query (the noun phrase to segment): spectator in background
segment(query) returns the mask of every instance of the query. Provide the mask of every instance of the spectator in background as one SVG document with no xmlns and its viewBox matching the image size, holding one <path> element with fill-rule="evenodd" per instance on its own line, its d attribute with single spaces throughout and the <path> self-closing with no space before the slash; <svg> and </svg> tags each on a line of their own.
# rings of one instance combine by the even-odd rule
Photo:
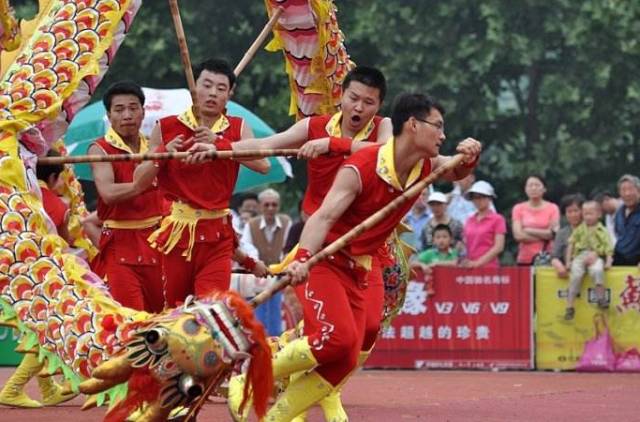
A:
<svg viewBox="0 0 640 422">
<path fill-rule="evenodd" d="M 615 214 L 622 205 L 622 201 L 614 196 L 611 192 L 606 191 L 598 193 L 594 197 L 595 200 L 600 203 L 601 208 L 604 215 L 605 226 L 610 235 L 611 240 L 613 245 L 615 245 L 617 238 L 615 232 Z"/>
<path fill-rule="evenodd" d="M 621 177 L 618 182 L 618 191 L 623 204 L 616 213 L 615 218 L 615 230 L 617 238 L 614 251 L 614 265 L 636 265 L 640 263 L 640 208 L 638 205 L 640 202 L 640 178 L 627 174 Z"/>
<path fill-rule="evenodd" d="M 416 201 L 411 210 L 405 217 L 404 222 L 406 224 L 412 229 L 412 233 L 407 233 L 402 239 L 416 250 L 420 250 L 421 243 L 420 240 L 421 233 L 428 222 L 431 216 L 426 203 L 425 197 L 429 194 L 429 190 L 425 189 L 418 200 Z"/>
<path fill-rule="evenodd" d="M 551 255 L 552 259 L 551 264 L 554 268 L 558 277 L 563 278 L 568 278 L 568 269 L 566 265 L 566 254 L 569 237 L 573 231 L 582 221 L 582 205 L 585 199 L 583 195 L 578 193 L 566 195 L 561 199 L 561 206 L 568 224 L 559 229 L 555 234 L 553 248 Z"/>
<path fill-rule="evenodd" d="M 587 271 L 596 285 L 595 291 L 597 302 L 600 308 L 608 308 L 608 302 L 605 296 L 604 281 L 604 270 L 611 267 L 613 250 L 610 237 L 604 225 L 600 222 L 601 216 L 601 210 L 598 202 L 591 200 L 583 203 L 582 210 L 583 222 L 574 230 L 569 239 L 566 262 L 570 270 L 570 279 L 565 320 L 572 320 L 575 315 L 574 301 L 579 291 L 584 276 Z"/>
<path fill-rule="evenodd" d="M 518 244 L 518 252 L 517 261 L 518 265 L 532 265 L 537 255 L 544 251 L 550 253 L 555 234 L 559 227 L 560 211 L 556 204 L 546 201 L 543 197 L 546 191 L 544 179 L 538 175 L 531 175 L 526 179 L 525 190 L 528 200 L 515 205 L 512 212 L 512 227 L 513 235 Z"/>
<path fill-rule="evenodd" d="M 245 193 L 238 209 L 239 214 L 246 212 L 253 214 L 255 217 L 259 212 L 259 206 L 258 195 L 254 193 L 250 192 L 249 193 Z"/>
<path fill-rule="evenodd" d="M 471 201 L 464 196 L 475 181 L 475 175 L 472 173 L 466 177 L 453 183 L 454 187 L 452 191 L 448 194 L 449 198 L 448 215 L 464 224 L 467 218 L 476 212 L 476 209 Z"/>
<path fill-rule="evenodd" d="M 283 252 L 286 253 L 285 254 L 289 252 L 297 245 L 305 223 L 308 217 L 302 210 L 303 200 L 299 200 L 298 207 L 299 219 L 292 225 L 286 240 Z"/>
<path fill-rule="evenodd" d="M 433 239 L 433 247 L 423 251 L 415 256 L 411 265 L 413 269 L 418 269 L 422 271 L 428 295 L 432 296 L 435 292 L 433 285 L 433 266 L 439 265 L 456 266 L 458 259 L 458 252 L 452 246 L 453 236 L 450 226 L 446 224 L 438 224 L 432 230 L 431 236 Z"/>
<path fill-rule="evenodd" d="M 245 226 L 242 237 L 242 241 L 253 245 L 258 251 L 259 259 L 268 265 L 277 263 L 281 260 L 285 239 L 287 238 L 291 225 L 291 220 L 289 216 L 278 213 L 280 208 L 280 196 L 278 192 L 272 189 L 266 189 L 258 195 L 259 204 L 262 215 L 252 218 Z"/>
<path fill-rule="evenodd" d="M 463 238 L 466 249 L 466 259 L 461 262 L 463 266 L 469 268 L 476 268 L 480 267 L 495 268 L 499 266 L 498 256 L 504 251 L 506 228 L 506 222 L 503 216 L 491 209 L 491 204 L 496 195 L 492 185 L 485 181 L 476 181 L 465 195 L 473 202 L 476 212 L 468 218 L 464 225 Z"/>
<path fill-rule="evenodd" d="M 432 238 L 432 234 L 435 228 L 439 225 L 447 225 L 452 233 L 453 247 L 459 252 L 463 249 L 462 238 L 462 234 L 463 226 L 461 222 L 451 217 L 447 213 L 447 199 L 446 195 L 440 192 L 434 191 L 429 196 L 427 202 L 432 215 L 422 230 L 422 232 L 418 234 L 420 238 L 419 241 L 420 251 L 426 250 L 434 246 Z"/>
</svg>

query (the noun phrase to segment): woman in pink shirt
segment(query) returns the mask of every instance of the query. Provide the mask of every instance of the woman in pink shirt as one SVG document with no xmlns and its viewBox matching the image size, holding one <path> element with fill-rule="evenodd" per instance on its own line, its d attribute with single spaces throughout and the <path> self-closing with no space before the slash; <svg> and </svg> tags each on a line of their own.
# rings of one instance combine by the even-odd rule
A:
<svg viewBox="0 0 640 422">
<path fill-rule="evenodd" d="M 465 196 L 472 201 L 477 211 L 466 220 L 463 232 L 463 238 L 467 253 L 467 257 L 461 264 L 469 269 L 478 267 L 495 268 L 499 266 L 498 256 L 504 249 L 505 242 L 506 224 L 504 217 L 491 209 L 492 200 L 496 197 L 493 187 L 488 182 L 478 181 L 468 190 Z"/>
<path fill-rule="evenodd" d="M 514 237 L 519 246 L 517 260 L 518 265 L 531 265 L 536 255 L 544 250 L 550 252 L 552 248 L 552 241 L 556 232 L 559 228 L 560 212 L 556 204 L 546 201 L 543 197 L 546 191 L 544 180 L 540 176 L 532 175 L 527 178 L 525 185 L 525 190 L 528 200 L 515 205 L 512 212 L 512 229 Z"/>
</svg>

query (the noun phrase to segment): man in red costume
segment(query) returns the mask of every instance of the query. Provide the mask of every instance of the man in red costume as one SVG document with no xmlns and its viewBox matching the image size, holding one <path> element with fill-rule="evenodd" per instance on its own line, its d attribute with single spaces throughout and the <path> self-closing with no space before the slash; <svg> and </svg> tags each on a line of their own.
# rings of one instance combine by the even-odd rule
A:
<svg viewBox="0 0 640 422">
<path fill-rule="evenodd" d="M 392 135 L 391 119 L 377 116 L 386 94 L 386 81 L 384 75 L 378 69 L 365 66 L 358 66 L 347 74 L 343 82 L 343 94 L 341 100 L 341 111 L 331 115 L 314 116 L 300 120 L 284 132 L 263 139 L 243 141 L 233 145 L 234 150 L 253 149 L 260 147 L 277 149 L 284 148 L 300 148 L 299 158 L 307 158 L 307 174 L 308 182 L 302 205 L 302 211 L 308 217 L 317 210 L 329 190 L 337 172 L 347 157 L 352 153 L 368 146 L 386 142 Z M 367 306 L 366 333 L 359 359 L 361 365 L 366 360 L 375 342 L 381 323 L 384 301 L 384 286 L 379 258 L 377 253 L 372 264 L 375 268 L 369 280 L 369 289 L 367 289 Z M 339 391 L 320 402 L 327 420 L 342 420 L 346 415 L 340 402 Z M 241 390 L 235 381 L 243 381 L 236 379 L 230 386 L 230 400 L 232 408 L 237 400 Z M 305 292 L 302 285 L 295 289 L 299 302 L 314 306 L 304 299 Z"/>
<path fill-rule="evenodd" d="M 149 237 L 150 244 L 164 254 L 164 265 L 166 278 L 165 289 L 166 302 L 169 307 L 175 306 L 191 294 L 201 296 L 216 290 L 228 290 L 230 281 L 231 261 L 235 247 L 235 235 L 231 222 L 229 202 L 237 180 L 240 162 L 233 160 L 205 160 L 204 156 L 208 151 L 231 150 L 233 143 L 253 136 L 252 131 L 242 118 L 226 116 L 226 106 L 234 88 L 235 76 L 229 65 L 222 60 L 210 59 L 195 68 L 198 117 L 191 107 L 180 115 L 167 117 L 160 120 L 151 134 L 151 149 L 155 151 L 190 151 L 195 153 L 185 161 L 172 160 L 145 163 L 139 166 L 135 176 L 136 183 L 147 187 L 157 175 L 159 185 L 169 202 L 170 211 L 164 218 L 159 229 Z M 269 169 L 269 163 L 266 159 L 242 161 L 245 166 L 265 174 Z"/>
<path fill-rule="evenodd" d="M 415 201 L 409 201 L 391 213 L 381 222 L 357 238 L 341 252 L 309 269 L 305 262 L 324 245 L 332 242 L 400 195 L 411 186 L 451 158 L 439 155 L 439 149 L 445 139 L 444 131 L 443 108 L 430 97 L 418 94 L 403 94 L 396 102 L 392 116 L 394 138 L 386 143 L 361 150 L 348 159 L 338 172 L 331 188 L 320 207 L 310 218 L 304 228 L 295 261 L 286 268 L 294 284 L 305 283 L 305 299 L 313 306 L 304 306 L 304 336 L 289 343 L 274 356 L 274 378 L 281 378 L 296 372 L 306 371 L 303 375 L 292 381 L 269 411 L 266 421 L 288 421 L 331 392 L 355 369 L 364 335 L 367 281 L 373 257 Z M 481 147 L 478 141 L 468 138 L 458 144 L 457 151 L 466 156 L 466 164 L 444 175 L 447 180 L 457 180 L 467 175 L 477 162 Z"/>
<path fill-rule="evenodd" d="M 95 272 L 105 277 L 112 296 L 123 305 L 134 309 L 160 313 L 164 306 L 162 256 L 148 245 L 147 238 L 158 228 L 163 212 L 163 199 L 155 181 L 147 187 L 133 181 L 134 171 L 139 164 L 132 161 L 113 162 L 92 163 L 93 174 L 98 194 L 97 215 L 102 224 L 99 246 L 100 252 L 91 264 Z M 148 140 L 139 132 L 144 116 L 144 93 L 138 85 L 129 81 L 121 81 L 110 86 L 104 95 L 103 100 L 111 127 L 103 138 L 98 139 L 89 149 L 89 154 L 102 155 L 146 153 L 149 149 Z"/>
</svg>

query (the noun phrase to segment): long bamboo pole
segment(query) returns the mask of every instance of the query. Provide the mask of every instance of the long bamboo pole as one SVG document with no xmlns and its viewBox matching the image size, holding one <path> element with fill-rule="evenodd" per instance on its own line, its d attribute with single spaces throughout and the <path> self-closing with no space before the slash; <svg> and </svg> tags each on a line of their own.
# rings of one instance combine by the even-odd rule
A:
<svg viewBox="0 0 640 422">
<path fill-rule="evenodd" d="M 169 4 L 172 18 L 180 51 L 181 58 L 185 74 L 193 105 L 192 107 L 194 115 L 198 121 L 200 118 L 199 109 L 197 99 L 196 85 L 192 69 L 191 61 L 185 34 L 181 19 L 177 0 L 169 0 Z"/>
<path fill-rule="evenodd" d="M 423 179 L 412 186 L 394 200 L 353 228 L 348 232 L 318 252 L 306 262 L 311 267 L 319 262 L 336 253 L 346 246 L 356 238 L 389 216 L 395 210 L 406 202 L 418 196 L 426 187 L 434 182 L 446 172 L 455 168 L 461 164 L 464 158 L 463 154 L 457 154 L 450 160 Z M 268 300 L 276 293 L 283 289 L 291 283 L 289 278 L 286 274 L 276 283 L 256 296 L 250 303 L 254 308 Z"/>
<path fill-rule="evenodd" d="M 253 58 L 257 52 L 260 47 L 264 42 L 277 22 L 278 18 L 279 18 L 285 9 L 278 7 L 270 18 L 269 20 L 256 39 L 244 55 L 234 70 L 235 75 L 238 76 L 244 69 Z"/>
<path fill-rule="evenodd" d="M 183 159 L 195 154 L 191 152 L 164 152 L 162 153 L 148 153 L 126 154 L 100 155 L 86 155 L 74 156 L 52 157 L 42 157 L 38 158 L 38 165 L 48 165 L 86 163 L 105 162 L 128 161 L 170 160 L 175 159 Z M 259 149 L 253 150 L 232 151 L 228 150 L 214 151 L 207 152 L 206 158 L 211 159 L 246 159 L 270 157 L 281 156 L 297 156 L 299 149 Z"/>
</svg>

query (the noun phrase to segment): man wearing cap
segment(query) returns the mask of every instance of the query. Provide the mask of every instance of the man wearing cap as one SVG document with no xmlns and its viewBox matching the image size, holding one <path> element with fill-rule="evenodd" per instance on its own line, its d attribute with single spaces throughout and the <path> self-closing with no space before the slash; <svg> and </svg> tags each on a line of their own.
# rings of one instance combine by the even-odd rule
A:
<svg viewBox="0 0 640 422">
<path fill-rule="evenodd" d="M 498 256 L 504 250 L 506 227 L 506 222 L 503 216 L 499 214 L 491 208 L 492 201 L 496 196 L 493 188 L 487 181 L 476 181 L 466 193 L 467 199 L 471 200 L 476 208 L 476 212 L 470 216 L 464 224 L 463 237 L 467 256 L 462 265 L 469 268 L 483 267 L 488 268 L 495 268 L 499 266 Z"/>
<path fill-rule="evenodd" d="M 432 216 L 423 229 L 420 235 L 420 250 L 426 250 L 433 246 L 432 234 L 435 227 L 439 225 L 446 225 L 450 228 L 453 238 L 453 246 L 459 250 L 463 247 L 462 241 L 463 223 L 447 214 L 447 199 L 446 195 L 438 191 L 434 191 L 429 196 L 427 202 L 432 212 Z"/>
</svg>

